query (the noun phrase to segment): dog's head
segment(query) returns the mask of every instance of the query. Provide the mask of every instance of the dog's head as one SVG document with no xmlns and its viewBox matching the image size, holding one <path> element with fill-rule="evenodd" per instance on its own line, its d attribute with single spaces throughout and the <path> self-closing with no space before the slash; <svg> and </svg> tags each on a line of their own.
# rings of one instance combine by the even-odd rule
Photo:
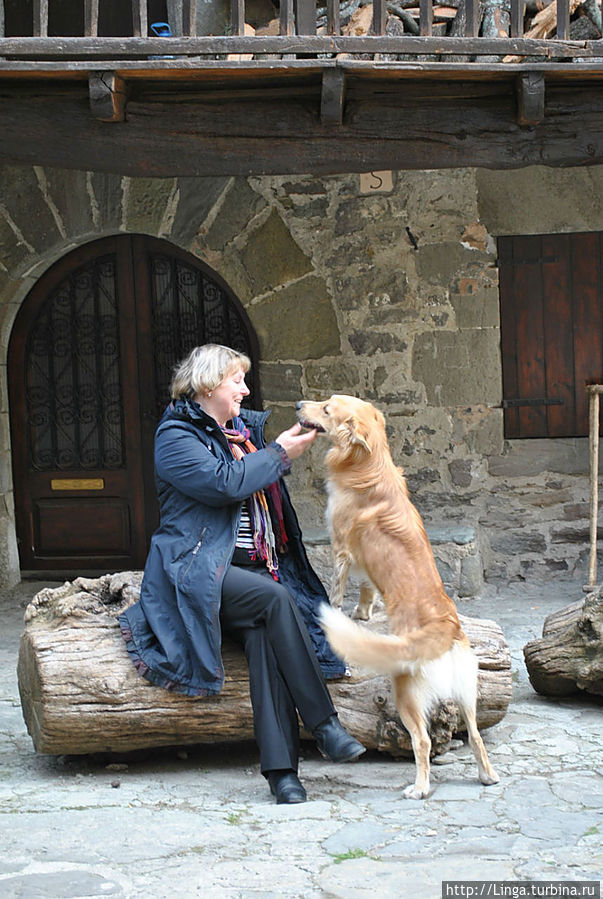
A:
<svg viewBox="0 0 603 899">
<path fill-rule="evenodd" d="M 299 420 L 303 427 L 316 429 L 319 433 L 323 433 L 345 454 L 357 449 L 369 453 L 385 441 L 385 418 L 372 404 L 351 396 L 343 395 L 332 395 L 328 400 L 319 402 L 300 401 L 296 405 Z"/>
</svg>

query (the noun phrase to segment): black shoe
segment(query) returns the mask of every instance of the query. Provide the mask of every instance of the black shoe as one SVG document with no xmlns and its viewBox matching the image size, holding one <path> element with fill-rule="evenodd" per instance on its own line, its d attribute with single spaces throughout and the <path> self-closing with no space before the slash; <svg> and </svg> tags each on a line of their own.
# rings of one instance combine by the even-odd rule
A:
<svg viewBox="0 0 603 899">
<path fill-rule="evenodd" d="M 313 732 L 317 742 L 318 749 L 323 756 L 335 762 L 342 762 L 353 761 L 366 751 L 365 747 L 347 732 L 340 723 L 337 715 L 332 715 L 318 726 Z"/>
<path fill-rule="evenodd" d="M 275 770 L 267 773 L 268 780 L 271 792 L 276 798 L 276 804 L 289 804 L 300 803 L 306 801 L 307 795 L 305 790 L 294 771 L 290 770 Z"/>
</svg>

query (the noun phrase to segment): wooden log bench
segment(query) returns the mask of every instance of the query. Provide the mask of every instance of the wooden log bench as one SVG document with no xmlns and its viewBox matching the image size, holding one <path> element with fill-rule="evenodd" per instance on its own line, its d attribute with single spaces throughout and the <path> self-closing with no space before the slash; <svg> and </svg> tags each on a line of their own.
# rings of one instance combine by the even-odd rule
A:
<svg viewBox="0 0 603 899">
<path fill-rule="evenodd" d="M 224 641 L 223 654 L 227 677 L 222 693 L 218 697 L 192 698 L 154 687 L 137 674 L 126 651 L 117 620 L 118 614 L 138 599 L 142 574 L 135 571 L 89 579 L 79 578 L 60 587 L 40 590 L 26 609 L 18 663 L 18 682 L 24 718 L 36 751 L 48 754 L 83 754 L 97 752 L 123 752 L 153 747 L 186 745 L 252 739 L 253 729 L 246 659 L 238 645 Z M 368 747 L 399 756 L 411 754 L 411 743 L 392 702 L 389 678 L 352 670 L 351 676 L 328 684 L 343 724 Z M 461 619 L 479 660 L 479 694 L 477 715 L 480 728 L 490 727 L 503 719 L 512 695 L 510 653 L 500 628 L 492 621 L 465 617 Z M 437 707 L 431 725 L 434 754 L 443 753 L 463 726 L 454 703 L 448 702 Z M 370 623 L 371 628 L 387 631 L 387 622 L 381 610 Z"/>
</svg>

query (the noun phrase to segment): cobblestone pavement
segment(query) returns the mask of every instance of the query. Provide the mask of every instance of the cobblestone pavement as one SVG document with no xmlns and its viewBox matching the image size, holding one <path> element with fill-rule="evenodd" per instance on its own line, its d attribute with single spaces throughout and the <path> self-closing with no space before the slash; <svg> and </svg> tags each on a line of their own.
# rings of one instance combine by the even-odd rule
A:
<svg viewBox="0 0 603 899">
<path fill-rule="evenodd" d="M 600 881 L 603 870 L 602 836 L 603 708 L 594 700 L 575 698 L 560 701 L 538 696 L 529 684 L 521 650 L 527 640 L 540 636 L 545 615 L 581 597 L 581 587 L 574 583 L 488 586 L 482 598 L 461 602 L 462 613 L 496 620 L 502 626 L 512 651 L 514 696 L 505 719 L 483 733 L 491 760 L 501 776 L 500 784 L 484 788 L 477 780 L 474 762 L 465 744 L 433 767 L 432 793 L 423 803 L 401 799 L 401 788 L 413 779 L 413 764 L 371 752 L 351 765 L 326 763 L 311 743 L 305 743 L 301 773 L 310 801 L 299 806 L 275 806 L 260 772 L 254 744 L 154 751 L 130 756 L 52 757 L 36 755 L 23 723 L 17 687 L 16 664 L 24 604 L 42 584 L 26 583 L 0 598 L 0 846 L 0 897 L 154 897 L 227 897 L 321 897 L 433 899 L 442 895 L 442 881 Z"/>
</svg>

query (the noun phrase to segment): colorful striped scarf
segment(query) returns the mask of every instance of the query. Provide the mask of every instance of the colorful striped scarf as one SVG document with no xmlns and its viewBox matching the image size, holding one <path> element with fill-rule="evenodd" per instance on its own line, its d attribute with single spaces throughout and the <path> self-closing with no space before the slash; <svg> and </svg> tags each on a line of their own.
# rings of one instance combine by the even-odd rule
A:
<svg viewBox="0 0 603 899">
<path fill-rule="evenodd" d="M 277 481 L 249 497 L 249 509 L 255 549 L 258 557 L 264 562 L 274 578 L 278 580 L 278 553 L 285 551 L 288 540 L 284 524 L 280 483 Z M 258 451 L 250 439 L 250 432 L 238 418 L 235 423 L 239 426 L 235 429 L 220 428 L 228 441 L 235 460 L 241 460 L 246 454 Z"/>
</svg>

